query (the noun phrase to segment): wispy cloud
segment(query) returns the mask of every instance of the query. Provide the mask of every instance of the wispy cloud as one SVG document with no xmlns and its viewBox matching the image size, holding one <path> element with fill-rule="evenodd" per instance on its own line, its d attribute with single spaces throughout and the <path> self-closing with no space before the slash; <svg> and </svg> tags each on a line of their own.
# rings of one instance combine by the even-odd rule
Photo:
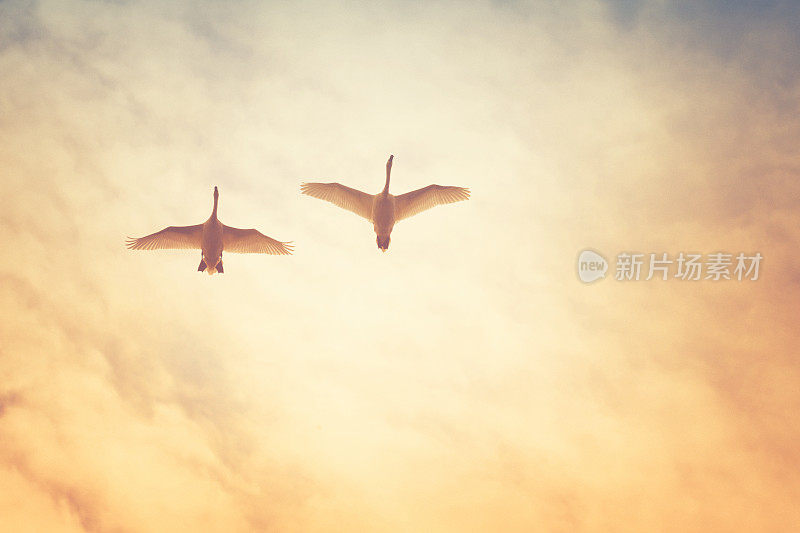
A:
<svg viewBox="0 0 800 533">
<path fill-rule="evenodd" d="M 797 381 L 795 310 L 799 289 L 792 258 L 798 235 L 797 98 L 796 8 L 778 2 L 757 10 L 719 5 L 674 9 L 657 2 L 623 3 L 576 2 L 559 8 L 517 3 L 413 6 L 391 3 L 369 6 L 5 1 L 0 4 L 0 153 L 5 199 L 0 215 L 0 376 L 0 517 L 15 530 L 121 531 L 220 530 L 611 530 L 791 530 L 797 523 Z M 761 280 L 752 283 L 578 283 L 572 269 L 576 252 L 589 245 L 604 252 L 759 251 L 766 257 Z M 389 254 L 378 254 L 369 225 L 298 194 L 301 180 L 341 180 L 365 190 L 381 189 L 383 161 L 395 153 L 394 185 L 399 193 L 433 182 L 471 187 L 470 202 L 441 208 L 398 225 Z M 292 258 L 230 256 L 224 276 L 199 276 L 192 253 L 131 253 L 122 241 L 173 224 L 199 223 L 209 214 L 213 184 L 221 188 L 220 218 L 234 226 L 254 226 L 298 246 Z"/>
</svg>

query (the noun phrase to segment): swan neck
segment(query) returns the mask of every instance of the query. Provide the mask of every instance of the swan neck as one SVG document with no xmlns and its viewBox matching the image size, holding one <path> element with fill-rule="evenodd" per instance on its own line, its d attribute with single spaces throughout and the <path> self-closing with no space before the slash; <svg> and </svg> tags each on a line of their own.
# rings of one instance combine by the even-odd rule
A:
<svg viewBox="0 0 800 533">
<path fill-rule="evenodd" d="M 212 220 L 217 218 L 218 198 L 219 196 L 217 190 L 215 189 L 214 197 L 214 201 L 213 208 L 211 216 Z"/>
<path fill-rule="evenodd" d="M 386 179 L 385 186 L 383 190 L 383 195 L 388 194 L 389 186 L 390 182 L 391 164 L 392 163 L 388 163 L 386 169 Z"/>
</svg>

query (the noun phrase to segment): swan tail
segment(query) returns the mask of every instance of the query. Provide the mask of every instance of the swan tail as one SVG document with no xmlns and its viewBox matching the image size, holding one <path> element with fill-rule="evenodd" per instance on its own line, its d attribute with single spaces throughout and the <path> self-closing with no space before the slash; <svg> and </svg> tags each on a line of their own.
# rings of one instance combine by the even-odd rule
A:
<svg viewBox="0 0 800 533">
<path fill-rule="evenodd" d="M 377 240 L 376 238 L 378 248 L 382 250 L 384 253 L 388 249 L 390 241 L 390 236 L 382 236 L 378 235 Z"/>
</svg>

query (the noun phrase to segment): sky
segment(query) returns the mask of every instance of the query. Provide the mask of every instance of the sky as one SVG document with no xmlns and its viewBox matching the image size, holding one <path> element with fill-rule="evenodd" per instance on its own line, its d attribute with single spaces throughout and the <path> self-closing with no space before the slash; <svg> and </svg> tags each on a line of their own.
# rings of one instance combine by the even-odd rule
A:
<svg viewBox="0 0 800 533">
<path fill-rule="evenodd" d="M 800 527 L 800 422 L 797 245 L 800 232 L 800 113 L 800 8 L 789 2 L 701 2 L 679 7 L 659 1 L 352 3 L 306 2 L 32 2 L 0 1 L 0 236 L 5 260 L 0 263 L 0 526 L 13 531 L 613 531 L 793 531 Z M 470 187 L 470 201 L 433 209 L 396 225 L 388 253 L 380 253 L 368 222 L 298 191 L 304 181 L 338 181 L 371 193 L 381 191 L 388 154 L 395 154 L 391 191 L 398 194 L 433 183 Z M 172 225 L 198 224 L 209 217 L 214 186 L 220 187 L 220 220 L 296 244 L 294 256 L 225 255 L 225 275 L 197 273 L 199 251 L 127 251 L 123 241 Z M 614 280 L 613 259 L 624 251 L 763 254 L 758 281 Z M 576 257 L 586 248 L 601 252 L 613 265 L 607 279 L 584 285 L 576 275 Z"/>
</svg>

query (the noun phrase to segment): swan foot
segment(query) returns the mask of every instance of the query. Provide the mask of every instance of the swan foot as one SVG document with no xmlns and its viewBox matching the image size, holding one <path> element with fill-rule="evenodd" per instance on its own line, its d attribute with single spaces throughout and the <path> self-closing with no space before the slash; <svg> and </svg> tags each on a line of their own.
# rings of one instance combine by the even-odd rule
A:
<svg viewBox="0 0 800 533">
<path fill-rule="evenodd" d="M 224 273 L 222 261 L 219 261 L 216 267 L 217 274 L 218 273 Z"/>
<path fill-rule="evenodd" d="M 198 267 L 198 271 L 202 272 L 203 271 L 208 267 L 202 258 L 201 261 Z"/>
</svg>

